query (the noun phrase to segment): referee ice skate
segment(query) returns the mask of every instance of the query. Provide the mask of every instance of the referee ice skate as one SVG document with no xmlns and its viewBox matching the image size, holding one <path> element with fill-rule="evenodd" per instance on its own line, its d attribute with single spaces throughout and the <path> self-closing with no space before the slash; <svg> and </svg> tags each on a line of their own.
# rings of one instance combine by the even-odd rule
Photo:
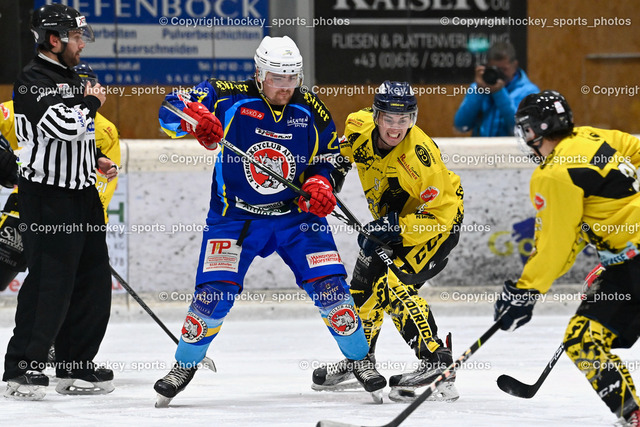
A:
<svg viewBox="0 0 640 427">
<path fill-rule="evenodd" d="M 81 79 L 71 68 L 80 62 L 80 54 L 87 41 L 93 41 L 93 32 L 79 12 L 63 4 L 45 5 L 33 13 L 32 28 L 38 48 L 37 57 L 25 67 L 14 85 L 15 126 L 20 150 L 19 204 L 21 220 L 24 224 L 23 243 L 29 272 L 19 293 L 15 328 L 7 350 L 3 380 L 9 384 L 5 396 L 26 399 L 42 399 L 49 379 L 42 373 L 52 342 L 56 350 L 56 375 L 59 379 L 56 391 L 65 394 L 93 394 L 112 392 L 113 371 L 96 368 L 93 363 L 106 329 L 110 311 L 111 285 L 109 263 L 104 231 L 87 233 L 87 228 L 104 230 L 104 216 L 101 203 L 95 187 L 97 167 L 111 180 L 117 175 L 117 167 L 95 147 L 94 117 L 106 98 L 100 85 L 83 87 Z M 74 231 L 69 233 L 40 232 L 63 224 L 75 224 Z M 88 388 L 73 383 L 78 379 L 92 383 Z"/>
</svg>

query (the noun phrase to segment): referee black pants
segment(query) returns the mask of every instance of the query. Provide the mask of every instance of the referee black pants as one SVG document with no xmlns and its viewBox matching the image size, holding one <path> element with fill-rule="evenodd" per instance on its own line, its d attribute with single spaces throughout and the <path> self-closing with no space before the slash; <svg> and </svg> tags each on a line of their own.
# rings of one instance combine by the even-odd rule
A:
<svg viewBox="0 0 640 427">
<path fill-rule="evenodd" d="M 110 313 L 111 299 L 111 282 L 103 208 L 94 185 L 82 190 L 69 190 L 29 182 L 21 178 L 19 185 L 20 193 L 19 203 L 21 230 L 28 269 L 28 274 L 19 292 L 13 335 L 9 342 L 5 362 L 4 381 L 14 378 L 29 370 L 40 370 L 44 368 L 50 346 L 55 342 L 56 358 L 56 376 L 63 376 L 70 371 L 77 375 L 93 370 L 92 361 L 98 350 L 105 333 Z"/>
</svg>

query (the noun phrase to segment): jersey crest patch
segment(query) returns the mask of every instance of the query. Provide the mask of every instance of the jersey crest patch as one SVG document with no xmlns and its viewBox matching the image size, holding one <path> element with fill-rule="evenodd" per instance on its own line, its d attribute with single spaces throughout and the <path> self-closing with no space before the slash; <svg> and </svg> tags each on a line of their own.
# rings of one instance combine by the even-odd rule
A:
<svg viewBox="0 0 640 427">
<path fill-rule="evenodd" d="M 294 157 L 287 147 L 275 142 L 265 141 L 253 145 L 247 150 L 247 154 L 274 172 L 288 180 L 292 181 L 295 176 L 296 168 L 296 163 Z M 245 176 L 248 182 L 254 190 L 261 194 L 266 195 L 276 194 L 284 189 L 284 185 L 277 181 L 271 176 L 260 170 L 250 163 L 245 161 L 244 168 Z"/>
<path fill-rule="evenodd" d="M 293 136 L 293 134 L 289 133 L 288 134 L 278 133 L 258 128 L 255 128 L 255 133 L 259 135 L 275 139 L 287 140 L 291 140 Z"/>
<path fill-rule="evenodd" d="M 4 120 L 9 120 L 11 116 L 11 112 L 10 111 L 4 104 L 0 104 L 0 109 L 4 118 Z"/>
<path fill-rule="evenodd" d="M 537 193 L 536 192 L 534 199 L 534 204 L 537 211 L 539 211 L 545 208 L 546 206 L 546 200 L 541 194 Z"/>
<path fill-rule="evenodd" d="M 309 267 L 313 268 L 326 265 L 337 264 L 342 264 L 341 257 L 337 251 L 327 251 L 325 252 L 320 252 L 308 254 L 306 256 Z"/>
<path fill-rule="evenodd" d="M 236 244 L 238 240 L 230 239 L 208 239 L 206 249 L 204 255 L 202 272 L 204 273 L 214 271 L 225 271 L 238 272 L 241 249 L 241 247 Z"/>
<path fill-rule="evenodd" d="M 427 167 L 431 167 L 431 160 L 428 152 L 426 148 L 420 145 L 416 145 L 415 147 L 415 151 L 416 155 L 422 164 L 423 164 Z"/>
<path fill-rule="evenodd" d="M 183 341 L 190 344 L 194 343 L 199 341 L 206 336 L 208 329 L 205 321 L 194 313 L 192 312 L 188 312 L 181 332 Z"/>
<path fill-rule="evenodd" d="M 420 194 L 421 199 L 426 203 L 427 203 L 433 200 L 439 195 L 439 191 L 436 187 L 432 186 L 430 186 Z"/>
<path fill-rule="evenodd" d="M 240 114 L 255 118 L 261 121 L 264 117 L 264 113 L 256 110 L 251 109 L 244 107 L 243 106 L 240 110 Z"/>
<path fill-rule="evenodd" d="M 357 318 L 354 312 L 352 305 L 346 304 L 342 304 L 332 309 L 328 316 L 331 327 L 338 335 L 345 336 L 351 335 L 357 330 L 358 324 Z"/>
</svg>

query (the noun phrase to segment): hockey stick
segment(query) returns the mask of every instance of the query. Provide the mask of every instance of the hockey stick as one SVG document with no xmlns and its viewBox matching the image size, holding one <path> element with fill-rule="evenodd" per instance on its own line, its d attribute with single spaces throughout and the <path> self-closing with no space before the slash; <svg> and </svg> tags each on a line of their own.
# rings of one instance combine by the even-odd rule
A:
<svg viewBox="0 0 640 427">
<path fill-rule="evenodd" d="M 453 363 L 429 385 L 427 389 L 423 392 L 410 404 L 392 420 L 380 427 L 397 427 L 428 398 L 433 394 L 439 384 L 451 376 L 454 370 L 458 368 L 486 342 L 496 331 L 500 329 L 500 321 L 499 319 L 475 342 Z M 365 427 L 347 423 L 324 420 L 317 423 L 315 427 Z"/>
<path fill-rule="evenodd" d="M 165 332 L 174 342 L 177 346 L 179 340 L 155 314 L 146 304 L 141 298 L 129 285 L 114 269 L 114 268 L 110 266 L 112 275 L 133 298 Z M 209 357 L 205 357 L 202 362 L 206 367 L 216 373 L 217 371 L 215 364 Z"/>
<path fill-rule="evenodd" d="M 558 348 L 536 382 L 531 385 L 527 385 L 512 377 L 504 374 L 499 376 L 497 380 L 498 387 L 503 391 L 513 396 L 528 399 L 533 397 L 539 389 L 557 362 L 564 351 L 564 342 Z"/>
<path fill-rule="evenodd" d="M 351 226 L 358 232 L 378 245 L 375 251 L 378 256 L 385 264 L 396 276 L 401 281 L 406 284 L 414 284 L 424 282 L 418 274 L 407 273 L 400 270 L 395 264 L 389 254 L 392 253 L 392 249 L 386 244 L 376 237 L 368 233 L 354 215 L 349 211 L 341 200 L 334 194 L 340 208 L 346 217 L 339 214 L 334 210 L 333 215 L 340 220 Z M 219 142 L 219 143 L 247 161 L 266 174 L 270 176 L 280 183 L 289 188 L 306 199 L 310 199 L 310 195 L 296 185 L 274 171 L 267 166 L 259 162 L 242 150 L 223 138 Z M 164 99 L 162 106 L 177 116 L 194 126 L 198 124 L 197 120 L 182 111 Z"/>
</svg>

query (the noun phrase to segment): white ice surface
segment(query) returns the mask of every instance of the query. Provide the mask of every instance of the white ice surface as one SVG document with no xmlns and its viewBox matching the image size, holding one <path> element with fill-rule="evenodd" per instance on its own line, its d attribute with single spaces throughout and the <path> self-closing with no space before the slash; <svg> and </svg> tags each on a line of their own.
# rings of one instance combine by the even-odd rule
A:
<svg viewBox="0 0 640 427">
<path fill-rule="evenodd" d="M 0 398 L 0 425 L 118 425 L 153 426 L 192 425 L 230 426 L 313 426 L 322 419 L 370 425 L 384 425 L 407 405 L 386 401 L 376 406 L 364 391 L 331 393 L 311 391 L 311 368 L 321 361 L 340 360 L 340 353 L 312 305 L 305 302 L 272 305 L 238 302 L 207 353 L 217 364 L 218 374 L 200 369 L 186 390 L 176 397 L 169 408 L 156 410 L 153 383 L 167 372 L 172 362 L 175 346 L 159 327 L 136 306 L 115 306 L 111 323 L 96 361 L 114 368 L 116 391 L 106 396 L 77 397 L 58 395 L 50 385 L 45 400 L 38 402 L 21 402 Z M 472 357 L 458 374 L 457 385 L 462 397 L 455 403 L 425 402 L 404 422 L 402 426 L 611 426 L 615 420 L 578 370 L 563 356 L 536 396 L 529 400 L 515 398 L 500 391 L 494 381 L 503 372 L 527 383 L 534 383 L 560 342 L 569 314 L 535 314 L 530 324 L 513 333 L 499 331 Z M 433 304 L 442 337 L 446 331 L 453 331 L 454 355 L 458 356 L 491 325 L 490 306 L 475 314 L 467 315 L 464 308 Z M 387 318 L 376 350 L 381 372 L 387 377 L 412 367 L 415 359 Z M 186 306 L 158 307 L 167 325 L 178 334 Z M 0 308 L 0 348 L 4 351 L 11 334 L 13 307 Z M 618 351 L 625 361 L 632 361 L 632 374 L 640 354 L 637 349 Z"/>
</svg>

